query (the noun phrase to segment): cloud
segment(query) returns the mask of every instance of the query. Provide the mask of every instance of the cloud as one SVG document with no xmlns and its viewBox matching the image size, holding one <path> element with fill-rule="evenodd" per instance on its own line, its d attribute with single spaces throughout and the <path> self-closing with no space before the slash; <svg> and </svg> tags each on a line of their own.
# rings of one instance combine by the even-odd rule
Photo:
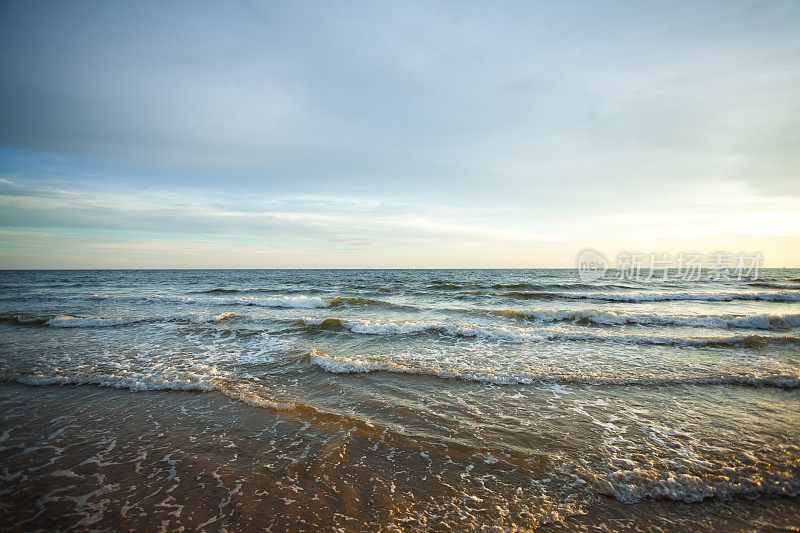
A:
<svg viewBox="0 0 800 533">
<path fill-rule="evenodd" d="M 577 246 L 632 246 L 652 238 L 706 245 L 717 235 L 780 236 L 790 241 L 797 236 L 800 93 L 800 3 L 772 2 L 754 8 L 751 2 L 535 3 L 355 2 L 294 4 L 275 2 L 172 2 L 98 3 L 78 1 L 66 3 L 20 2 L 3 5 L 0 34 L 0 228 L 64 234 L 90 256 L 132 240 L 132 248 L 199 254 L 187 248 L 191 242 L 221 260 L 212 250 L 240 246 L 244 263 L 266 261 L 256 250 L 296 251 L 302 262 L 310 255 L 377 265 L 417 258 L 421 264 L 449 260 L 472 264 L 525 260 L 569 264 Z"/>
<path fill-rule="evenodd" d="M 371 241 L 367 239 L 359 238 L 331 238 L 330 242 L 347 244 L 347 245 L 355 247 L 359 247 L 379 245 L 381 243 L 377 241 Z"/>
<path fill-rule="evenodd" d="M 377 178 L 388 193 L 420 185 L 442 192 L 457 184 L 481 194 L 500 194 L 491 179 L 527 194 L 553 180 L 586 183 L 595 180 L 640 184 L 664 179 L 689 181 L 713 172 L 787 193 L 796 193 L 797 93 L 800 88 L 797 27 L 800 6 L 774 2 L 754 12 L 746 2 L 630 5 L 602 8 L 589 2 L 571 7 L 510 2 L 491 10 L 472 4 L 311 3 L 308 8 L 265 2 L 192 4 L 141 2 L 127 5 L 72 2 L 55 8 L 43 2 L 9 4 L 0 23 L 1 145 L 17 149 L 55 152 L 191 170 L 217 180 L 221 174 L 259 175 L 262 182 L 364 185 Z"/>
</svg>

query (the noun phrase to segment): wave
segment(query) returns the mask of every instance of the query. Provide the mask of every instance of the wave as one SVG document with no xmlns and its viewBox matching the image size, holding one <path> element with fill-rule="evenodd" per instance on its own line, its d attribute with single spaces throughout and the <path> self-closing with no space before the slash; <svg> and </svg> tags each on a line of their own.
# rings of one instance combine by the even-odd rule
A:
<svg viewBox="0 0 800 533">
<path fill-rule="evenodd" d="M 51 315 L 43 317 L 34 316 L 18 315 L 12 316 L 7 316 L 0 318 L 0 321 L 9 323 L 17 325 L 45 325 L 50 319 L 54 318 L 54 315 Z"/>
<path fill-rule="evenodd" d="M 488 288 L 497 289 L 546 289 L 550 288 L 555 289 L 563 289 L 567 290 L 580 289 L 617 288 L 628 289 L 636 289 L 637 287 L 631 285 L 617 284 L 607 284 L 599 285 L 584 283 L 547 283 L 539 284 L 522 282 L 520 283 L 514 283 L 506 284 L 498 283 L 488 286 Z"/>
<path fill-rule="evenodd" d="M 168 322 L 209 323 L 218 323 L 236 316 L 235 312 L 224 312 L 211 317 L 190 316 L 178 317 L 85 317 L 63 314 L 54 316 L 32 317 L 19 315 L 0 319 L 14 324 L 44 326 L 63 328 L 89 328 L 123 326 L 138 324 Z"/>
<path fill-rule="evenodd" d="M 335 297 L 333 298 L 326 298 L 327 306 L 332 308 L 343 307 L 375 307 L 399 309 L 415 309 L 414 307 L 406 305 L 396 304 L 385 301 L 359 297 Z"/>
<path fill-rule="evenodd" d="M 242 297 L 231 299 L 223 299 L 215 300 L 207 299 L 196 301 L 196 303 L 215 305 L 237 305 L 276 308 L 321 308 L 328 307 L 331 303 L 327 300 L 319 297 L 297 296 L 281 296 L 279 297 L 268 297 L 262 298 L 246 297 Z"/>
<path fill-rule="evenodd" d="M 112 295 L 99 295 L 95 294 L 88 300 L 103 301 L 117 301 L 127 303 L 160 303 L 183 304 L 228 305 L 236 305 L 281 308 L 314 308 L 329 307 L 329 300 L 317 297 L 299 296 L 279 296 L 258 298 L 254 297 L 220 298 L 197 298 L 177 296 L 146 295 L 140 296 Z"/>
<path fill-rule="evenodd" d="M 327 292 L 322 289 L 315 290 L 307 288 L 286 288 L 282 289 L 268 288 L 249 288 L 245 289 L 223 288 L 215 288 L 213 289 L 194 291 L 193 294 L 259 294 L 271 293 L 296 294 L 314 292 Z"/>
<path fill-rule="evenodd" d="M 3 301 L 23 301 L 75 303 L 96 302 L 101 301 L 122 303 L 134 305 L 141 304 L 176 304 L 199 305 L 232 305 L 255 306 L 283 308 L 314 308 L 327 307 L 333 298 L 326 298 L 303 296 L 240 297 L 231 298 L 211 297 L 204 298 L 200 297 L 169 296 L 163 295 L 133 295 L 95 294 L 91 296 L 63 297 L 41 296 L 41 295 L 4 298 Z"/>
<path fill-rule="evenodd" d="M 432 366 L 416 367 L 388 361 L 363 360 L 349 357 L 327 355 L 315 349 L 309 355 L 309 361 L 325 371 L 338 374 L 357 373 L 384 372 L 427 376 L 495 384 L 499 385 L 542 384 L 609 386 L 670 386 L 693 385 L 725 385 L 790 389 L 800 388 L 800 376 L 789 374 L 776 374 L 757 376 L 742 374 L 725 374 L 713 376 L 667 376 L 656 378 L 615 378 L 596 376 L 544 374 L 520 372 L 500 372 L 490 369 L 484 371 L 450 368 L 445 369 Z"/>
<path fill-rule="evenodd" d="M 132 377 L 126 376 L 103 375 L 89 376 L 75 376 L 36 374 L 20 375 L 2 376 L 0 379 L 30 386 L 69 385 L 92 385 L 110 388 L 138 391 L 174 390 L 179 391 L 211 391 L 215 389 L 213 384 L 207 382 L 178 379 L 166 379 L 141 376 Z"/>
<path fill-rule="evenodd" d="M 0 380 L 12 382 L 34 387 L 49 386 L 96 386 L 115 389 L 128 390 L 133 392 L 162 391 L 215 392 L 225 396 L 232 400 L 241 402 L 254 407 L 258 407 L 281 411 L 294 409 L 298 406 L 293 403 L 265 397 L 261 395 L 222 381 L 198 381 L 194 380 L 161 378 L 148 376 L 128 376 L 100 375 L 80 376 L 38 374 L 18 375 L 0 376 Z"/>
<path fill-rule="evenodd" d="M 105 295 L 95 294 L 87 297 L 73 297 L 59 298 L 35 296 L 22 298 L 27 301 L 56 301 L 68 303 L 75 303 L 99 301 L 105 301 L 132 304 L 175 304 L 198 305 L 227 306 L 250 306 L 274 308 L 302 308 L 377 307 L 401 309 L 416 309 L 411 306 L 391 303 L 386 301 L 357 297 L 346 297 L 342 296 L 332 297 L 292 296 L 240 297 L 227 298 L 217 297 L 194 297 L 155 295 Z"/>
<path fill-rule="evenodd" d="M 468 285 L 460 284 L 447 283 L 435 282 L 431 282 L 433 283 L 426 288 L 431 289 L 443 289 L 454 290 L 461 289 L 467 287 L 477 287 L 480 285 L 474 284 L 466 284 Z"/>
<path fill-rule="evenodd" d="M 483 284 L 475 283 L 455 283 L 433 282 L 426 288 L 431 289 L 463 290 L 464 293 L 474 293 L 479 290 L 484 289 L 531 289 L 535 290 L 556 289 L 572 290 L 579 289 L 615 288 L 630 289 L 635 289 L 636 287 L 630 285 L 618 284 L 607 284 L 599 285 L 584 283 L 566 283 L 550 282 L 538 283 L 524 282 Z"/>
<path fill-rule="evenodd" d="M 621 502 L 631 504 L 644 500 L 663 499 L 693 503 L 701 502 L 707 498 L 717 498 L 728 501 L 734 496 L 742 496 L 752 499 L 764 494 L 769 494 L 793 497 L 800 495 L 800 478 L 780 474 L 770 482 L 765 482 L 761 474 L 756 474 L 750 483 L 725 482 L 719 483 L 711 483 L 699 476 L 684 473 L 676 475 L 672 472 L 647 467 L 628 470 L 619 470 L 607 476 L 599 485 L 600 490 L 614 497 Z"/>
<path fill-rule="evenodd" d="M 670 315 L 650 313 L 632 313 L 614 310 L 483 310 L 481 314 L 511 318 L 515 318 L 547 323 L 560 322 L 568 322 L 579 325 L 625 325 L 629 324 L 718 328 L 738 328 L 772 330 L 783 330 L 800 326 L 800 314 L 757 314 L 749 315 L 727 314 L 693 315 Z"/>
<path fill-rule="evenodd" d="M 502 294 L 509 297 L 524 299 L 580 299 L 635 303 L 640 302 L 671 301 L 722 301 L 726 302 L 740 300 L 782 302 L 800 302 L 800 293 L 787 291 L 779 292 L 743 292 L 707 293 L 674 292 L 670 293 L 658 292 L 620 293 L 568 292 L 535 291 L 533 292 L 511 291 Z"/>
<path fill-rule="evenodd" d="M 157 321 L 157 319 L 150 317 L 132 317 L 128 318 L 124 317 L 80 317 L 69 315 L 58 315 L 45 322 L 44 325 L 53 327 L 68 328 L 102 327 L 113 326 L 120 326 Z"/>
<path fill-rule="evenodd" d="M 476 325 L 427 322 L 385 322 L 364 320 L 333 318 L 302 318 L 296 323 L 311 333 L 319 330 L 336 331 L 346 330 L 358 334 L 387 336 L 392 335 L 427 334 L 433 333 L 458 338 L 476 338 L 495 342 L 522 343 L 553 341 L 604 342 L 645 345 L 665 345 L 699 347 L 746 347 L 750 348 L 773 344 L 780 345 L 800 345 L 800 338 L 792 336 L 761 335 L 692 337 L 683 337 L 660 335 L 633 335 L 585 332 L 574 333 L 560 330 L 543 328 L 537 329 L 526 329 L 507 326 L 489 327 Z"/>
<path fill-rule="evenodd" d="M 751 282 L 747 284 L 750 286 L 766 288 L 781 289 L 796 290 L 800 290 L 800 285 L 783 283 L 761 282 Z"/>
<path fill-rule="evenodd" d="M 240 289 L 238 289 L 213 288 L 215 289 L 210 289 L 206 290 L 196 291 L 197 294 L 206 294 L 229 293 L 251 292 L 253 291 L 249 291 Z"/>
</svg>

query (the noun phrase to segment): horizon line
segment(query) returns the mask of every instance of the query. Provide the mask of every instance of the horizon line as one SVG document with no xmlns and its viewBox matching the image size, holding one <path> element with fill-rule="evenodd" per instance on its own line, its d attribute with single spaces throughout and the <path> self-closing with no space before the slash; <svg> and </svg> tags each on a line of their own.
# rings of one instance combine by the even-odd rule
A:
<svg viewBox="0 0 800 533">
<path fill-rule="evenodd" d="M 24 272 L 47 271 L 129 271 L 146 270 L 159 271 L 182 270 L 218 270 L 222 271 L 229 270 L 575 270 L 579 270 L 575 267 L 95 267 L 85 267 L 81 268 L 0 268 L 0 272 Z M 800 266 L 759 267 L 759 271 L 770 270 L 798 270 Z M 608 271 L 616 271 L 616 267 L 610 267 Z M 656 269 L 657 270 L 673 270 L 676 268 Z"/>
</svg>

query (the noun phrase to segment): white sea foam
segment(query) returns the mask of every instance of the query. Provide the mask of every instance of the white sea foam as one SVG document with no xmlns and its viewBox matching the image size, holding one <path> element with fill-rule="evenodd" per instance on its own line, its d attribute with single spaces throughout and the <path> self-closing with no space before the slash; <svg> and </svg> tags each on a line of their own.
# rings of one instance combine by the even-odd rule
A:
<svg viewBox="0 0 800 533">
<path fill-rule="evenodd" d="M 64 328 L 102 327 L 127 325 L 157 320 L 156 319 L 145 317 L 80 317 L 69 315 L 59 315 L 45 322 L 45 325 L 53 327 Z"/>
<path fill-rule="evenodd" d="M 387 322 L 363 320 L 303 318 L 302 322 L 307 326 L 330 329 L 338 326 L 357 334 L 374 335 L 401 335 L 427 333 L 434 333 L 454 337 L 470 337 L 489 341 L 513 343 L 525 343 L 557 340 L 564 341 L 587 341 L 650 345 L 668 345 L 702 347 L 749 347 L 766 344 L 800 344 L 800 338 L 786 335 L 764 335 L 691 337 L 660 335 L 629 335 L 612 332 L 572 332 L 549 328 L 528 329 L 510 326 L 482 326 L 471 324 L 456 324 L 416 321 L 402 322 Z"/>
<path fill-rule="evenodd" d="M 6 377 L 5 379 L 27 385 L 34 386 L 61 385 L 92 385 L 118 389 L 127 389 L 133 391 L 177 390 L 186 391 L 211 391 L 215 389 L 212 383 L 182 379 L 167 379 L 142 375 L 138 376 L 122 375 L 90 375 L 86 376 L 74 375 L 56 375 L 39 373 L 27 375 L 14 375 Z"/>
<path fill-rule="evenodd" d="M 236 312 L 224 312 L 217 315 L 215 315 L 211 321 L 214 322 L 220 322 L 233 317 L 236 316 Z"/>
<path fill-rule="evenodd" d="M 728 373 L 709 376 L 680 375 L 642 378 L 635 378 L 583 375 L 553 374 L 507 370 L 500 366 L 496 368 L 483 368 L 457 361 L 451 361 L 438 365 L 421 362 L 380 360 L 372 358 L 364 358 L 327 355 L 315 349 L 309 355 L 310 361 L 325 371 L 342 374 L 354 373 L 387 372 L 436 377 L 505 385 L 546 383 L 551 384 L 577 384 L 603 386 L 622 386 L 626 385 L 647 386 L 686 385 L 737 385 L 755 387 L 771 387 L 789 389 L 800 388 L 800 375 L 784 374 L 766 374 L 761 375 Z"/>
<path fill-rule="evenodd" d="M 672 473 L 660 471 L 656 469 L 636 468 L 632 470 L 616 472 L 600 488 L 622 502 L 631 504 L 646 499 L 668 499 L 692 503 L 696 503 L 708 498 L 715 498 L 729 499 L 733 496 L 757 497 L 763 493 L 794 497 L 800 495 L 800 480 L 787 476 L 782 479 L 767 483 L 756 480 L 744 480 L 747 482 L 723 483 L 711 483 L 703 481 L 701 477 L 687 473 Z"/>
<path fill-rule="evenodd" d="M 310 360 L 319 367 L 327 371 L 334 373 L 365 373 L 375 371 L 391 371 L 403 373 L 408 371 L 407 367 L 402 365 L 386 361 L 382 362 L 365 360 L 359 360 L 354 358 L 336 357 L 327 356 L 317 350 L 313 350 L 310 356 Z"/>
<path fill-rule="evenodd" d="M 284 296 L 280 297 L 260 298 L 249 298 L 243 297 L 230 300 L 224 300 L 216 304 L 219 305 L 244 305 L 265 307 L 286 308 L 322 308 L 327 307 L 331 304 L 322 298 L 317 297 L 299 296 Z"/>
<path fill-rule="evenodd" d="M 226 312 L 211 316 L 194 315 L 182 316 L 150 317 L 85 317 L 63 314 L 46 320 L 34 318 L 26 318 L 17 317 L 15 321 L 21 324 L 30 323 L 42 323 L 47 326 L 59 328 L 86 328 L 109 327 L 161 322 L 217 323 L 236 316 L 235 312 Z"/>
<path fill-rule="evenodd" d="M 650 313 L 635 313 L 616 310 L 567 310 L 543 309 L 541 310 L 507 310 L 503 311 L 485 310 L 484 314 L 514 318 L 521 318 L 541 322 L 587 322 L 600 325 L 623 325 L 628 324 L 717 328 L 723 329 L 732 328 L 779 330 L 800 327 L 800 314 L 775 314 L 765 313 L 748 315 L 734 314 L 679 315 Z"/>
</svg>

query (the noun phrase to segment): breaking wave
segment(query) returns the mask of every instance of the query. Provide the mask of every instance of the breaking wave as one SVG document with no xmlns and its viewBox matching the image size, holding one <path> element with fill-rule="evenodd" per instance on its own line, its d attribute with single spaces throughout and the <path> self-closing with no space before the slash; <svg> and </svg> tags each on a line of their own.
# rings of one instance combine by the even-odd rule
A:
<svg viewBox="0 0 800 533">
<path fill-rule="evenodd" d="M 569 375 L 500 371 L 493 369 L 482 370 L 470 368 L 443 368 L 435 366 L 415 366 L 389 361 L 364 360 L 350 357 L 326 355 L 318 350 L 313 350 L 309 355 L 309 361 L 327 372 L 342 374 L 357 373 L 384 372 L 428 376 L 450 379 L 456 379 L 502 385 L 533 384 L 587 385 L 600 386 L 669 386 L 692 385 L 734 385 L 760 388 L 767 387 L 786 389 L 800 388 L 800 376 L 788 374 L 777 374 L 758 376 L 743 374 L 726 374 L 706 376 L 667 376 L 656 378 L 615 378 L 599 376 Z"/>
<path fill-rule="evenodd" d="M 767 282 L 751 282 L 747 284 L 754 287 L 770 288 L 777 289 L 800 290 L 800 285 L 794 284 L 781 283 Z"/>
<path fill-rule="evenodd" d="M 470 324 L 441 323 L 417 321 L 397 322 L 388 322 L 364 320 L 352 320 L 337 318 L 302 318 L 297 323 L 309 332 L 346 330 L 356 334 L 389 336 L 394 335 L 426 334 L 433 333 L 452 337 L 473 338 L 496 342 L 521 343 L 551 341 L 587 341 L 650 345 L 663 345 L 701 347 L 735 347 L 750 348 L 773 344 L 778 345 L 800 345 L 800 338 L 792 336 L 762 335 L 690 337 L 659 335 L 629 335 L 613 333 L 603 333 L 585 332 L 575 333 L 549 328 L 529 329 L 506 326 L 489 327 Z"/>
<path fill-rule="evenodd" d="M 783 330 L 800 326 L 800 314 L 769 314 L 765 313 L 749 315 L 733 314 L 685 315 L 673 315 L 649 313 L 633 313 L 616 310 L 545 310 L 483 310 L 482 314 L 527 320 L 546 323 L 565 322 L 581 325 L 624 325 L 628 324 L 717 328 L 738 328 L 772 330 Z"/>
<path fill-rule="evenodd" d="M 685 300 L 690 301 L 728 302 L 737 300 L 752 301 L 790 302 L 800 302 L 800 292 L 785 291 L 781 292 L 738 292 L 716 293 L 670 292 L 609 293 L 582 292 L 520 291 L 510 291 L 501 294 L 512 298 L 529 299 L 577 299 L 635 303 L 640 302 L 679 301 Z"/>
<path fill-rule="evenodd" d="M 126 376 L 104 375 L 80 376 L 37 374 L 23 375 L 0 375 L 0 380 L 8 381 L 34 387 L 47 386 L 95 386 L 116 389 L 129 390 L 133 392 L 164 391 L 213 392 L 219 393 L 233 400 L 241 402 L 251 406 L 281 411 L 296 408 L 294 403 L 264 397 L 259 394 L 219 381 L 201 381 L 185 379 L 174 379 L 145 376 Z"/>
<path fill-rule="evenodd" d="M 196 315 L 177 317 L 85 317 L 63 314 L 54 316 L 34 317 L 18 315 L 1 319 L 12 324 L 46 326 L 61 328 L 89 328 L 122 326 L 138 324 L 165 322 L 210 323 L 218 323 L 236 316 L 235 312 L 225 312 L 210 317 L 194 316 Z"/>
</svg>

